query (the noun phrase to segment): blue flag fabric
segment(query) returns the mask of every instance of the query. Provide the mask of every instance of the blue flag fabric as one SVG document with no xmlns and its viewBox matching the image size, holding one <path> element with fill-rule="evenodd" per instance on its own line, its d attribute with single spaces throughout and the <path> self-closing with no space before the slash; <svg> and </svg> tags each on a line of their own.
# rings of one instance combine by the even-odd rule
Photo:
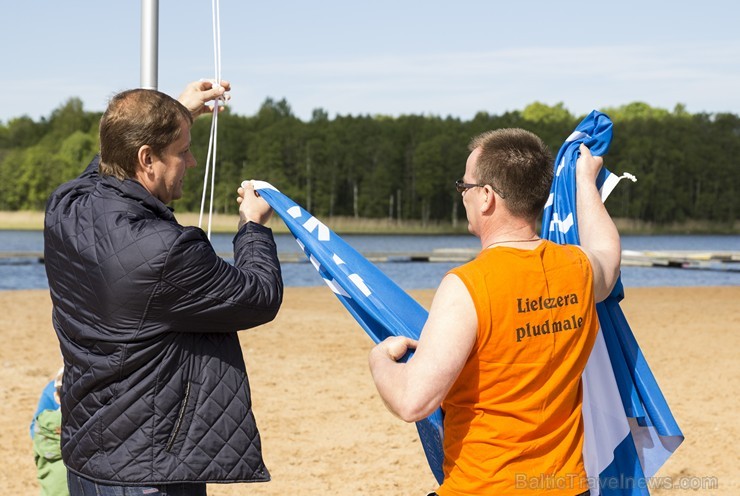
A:
<svg viewBox="0 0 740 496">
<path fill-rule="evenodd" d="M 622 285 L 619 281 L 611 296 L 597 307 L 601 328 L 583 376 L 584 405 L 583 410 L 585 431 L 584 459 L 593 496 L 600 494 L 630 496 L 648 494 L 646 478 L 651 477 L 684 439 L 619 307 L 623 294 Z M 255 180 L 255 187 L 285 223 L 310 261 L 341 302 L 376 344 L 392 334 L 418 339 L 427 317 L 427 311 L 371 263 L 316 218 L 268 183 Z M 612 136 L 612 124 L 607 115 L 594 111 L 582 121 L 560 149 L 555 164 L 555 176 L 550 196 L 543 215 L 542 237 L 560 243 L 578 244 L 576 208 L 575 162 L 579 155 L 578 146 L 583 141 L 595 155 L 606 155 Z M 416 424 L 427 460 L 436 479 L 441 484 L 443 479 L 442 462 L 443 416 L 440 409 Z M 604 169 L 596 180 L 604 200 L 621 178 Z"/>
<path fill-rule="evenodd" d="M 584 459 L 593 495 L 648 495 L 648 478 L 652 477 L 684 439 L 622 312 L 619 303 L 624 296 L 621 279 L 607 300 L 597 305 L 601 329 L 583 375 L 585 440 Z M 603 156 L 608 152 L 612 138 L 612 123 L 606 114 L 594 111 L 585 117 L 562 146 L 555 161 L 555 175 L 550 196 L 543 214 L 542 237 L 561 244 L 579 244 L 577 225 L 575 166 L 581 142 L 589 147 L 594 156 Z M 603 168 L 597 179 L 603 202 L 622 177 L 635 179 L 627 173 L 620 178 Z"/>
<path fill-rule="evenodd" d="M 378 343 L 388 337 L 398 335 L 418 339 L 427 317 L 427 311 L 374 265 L 312 215 L 268 183 L 255 180 L 255 188 L 281 218 L 293 235 L 303 251 L 325 282 L 374 342 Z M 443 478 L 442 465 L 443 459 L 442 436 L 443 425 L 441 409 L 437 409 L 430 417 L 416 423 L 424 451 L 435 478 L 441 484 Z"/>
</svg>

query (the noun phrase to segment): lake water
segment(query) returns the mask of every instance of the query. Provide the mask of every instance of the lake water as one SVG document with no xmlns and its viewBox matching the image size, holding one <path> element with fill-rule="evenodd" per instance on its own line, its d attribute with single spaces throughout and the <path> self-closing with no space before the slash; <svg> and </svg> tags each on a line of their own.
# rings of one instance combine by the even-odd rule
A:
<svg viewBox="0 0 740 496">
<path fill-rule="evenodd" d="M 740 264 L 734 263 L 735 271 L 707 270 L 653 267 L 641 267 L 623 266 L 622 271 L 622 282 L 627 287 L 662 286 L 715 286 L 740 285 Z M 472 236 L 416 235 L 344 235 L 343 239 L 363 254 L 386 253 L 430 252 L 436 249 L 463 249 L 476 250 L 480 248 L 478 240 Z M 622 236 L 622 246 L 624 250 L 645 250 L 740 251 L 740 235 L 692 236 Z M 422 262 L 394 261 L 375 264 L 404 290 L 436 287 L 446 272 L 460 263 L 456 262 Z M 43 289 L 48 288 L 44 265 L 35 258 L 0 258 L 0 290 L 29 289 Z M 38 231 L 0 231 L 0 252 L 42 253 L 43 249 L 43 234 Z M 322 286 L 323 282 L 309 262 L 283 263 L 283 275 L 286 286 Z M 232 234 L 214 234 L 212 240 L 215 250 L 228 258 L 233 255 Z M 293 237 L 288 234 L 275 235 L 279 254 L 301 254 L 300 250 Z"/>
</svg>

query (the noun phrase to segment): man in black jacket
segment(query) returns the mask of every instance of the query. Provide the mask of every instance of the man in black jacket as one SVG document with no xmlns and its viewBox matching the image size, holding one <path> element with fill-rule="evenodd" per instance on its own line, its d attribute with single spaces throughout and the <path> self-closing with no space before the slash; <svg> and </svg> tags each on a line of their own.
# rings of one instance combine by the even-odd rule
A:
<svg viewBox="0 0 740 496">
<path fill-rule="evenodd" d="M 273 211 L 246 181 L 238 190 L 240 222 L 234 241 L 234 265 L 219 258 L 202 230 L 180 225 L 166 204 L 181 197 L 184 172 L 196 165 L 189 147 L 192 118 L 207 110 L 206 103 L 222 95 L 230 86 L 200 82 L 189 85 L 178 101 L 156 90 L 128 90 L 113 97 L 100 122 L 100 154 L 78 178 L 59 187 L 48 200 L 44 229 L 46 267 L 53 306 L 53 322 L 64 358 L 62 450 L 71 495 L 110 494 L 137 494 L 206 495 L 206 482 L 250 482 L 270 480 L 262 459 L 260 438 L 252 412 L 249 385 L 237 332 L 273 320 L 282 302 L 283 284 L 272 231 L 264 226 Z"/>
</svg>

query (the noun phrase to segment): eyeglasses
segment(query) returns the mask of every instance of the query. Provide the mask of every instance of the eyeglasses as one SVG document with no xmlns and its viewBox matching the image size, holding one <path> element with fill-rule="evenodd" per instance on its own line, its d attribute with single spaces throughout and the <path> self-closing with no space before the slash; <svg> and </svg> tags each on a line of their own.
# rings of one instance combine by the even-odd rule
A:
<svg viewBox="0 0 740 496">
<path fill-rule="evenodd" d="M 456 191 L 462 194 L 469 189 L 476 187 L 483 187 L 487 184 L 478 184 L 466 183 L 462 180 L 464 179 L 460 179 L 455 182 L 455 187 Z M 505 197 L 497 188 L 490 184 L 487 185 L 503 199 Z"/>
<path fill-rule="evenodd" d="M 469 189 L 476 187 L 482 187 L 486 185 L 482 184 L 478 184 L 464 183 L 462 179 L 460 179 L 455 182 L 455 186 L 456 190 L 458 193 L 462 193 Z"/>
</svg>

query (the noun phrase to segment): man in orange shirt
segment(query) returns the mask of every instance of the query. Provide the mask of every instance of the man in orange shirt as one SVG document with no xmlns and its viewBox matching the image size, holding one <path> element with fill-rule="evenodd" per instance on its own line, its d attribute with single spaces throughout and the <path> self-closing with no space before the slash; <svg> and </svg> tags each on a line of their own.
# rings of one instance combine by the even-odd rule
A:
<svg viewBox="0 0 740 496">
<path fill-rule="evenodd" d="M 418 342 L 404 337 L 391 337 L 374 347 L 369 356 L 370 369 L 379 392 L 391 412 L 408 422 L 423 419 L 441 405 L 444 412 L 444 481 L 436 493 L 440 496 L 497 494 L 571 496 L 588 494 L 588 483 L 582 459 L 583 435 L 581 376 L 599 328 L 595 304 L 607 297 L 618 279 L 621 249 L 618 232 L 601 201 L 594 181 L 603 163 L 582 144 L 576 168 L 578 228 L 582 246 L 560 245 L 538 238 L 535 223 L 549 195 L 552 178 L 552 157 L 546 145 L 536 135 L 521 129 L 502 129 L 481 134 L 472 140 L 463 178 L 456 183 L 466 210 L 469 231 L 480 239 L 482 250 L 476 259 L 447 273 L 438 289 Z M 406 364 L 397 362 L 411 348 L 416 352 Z"/>
</svg>

